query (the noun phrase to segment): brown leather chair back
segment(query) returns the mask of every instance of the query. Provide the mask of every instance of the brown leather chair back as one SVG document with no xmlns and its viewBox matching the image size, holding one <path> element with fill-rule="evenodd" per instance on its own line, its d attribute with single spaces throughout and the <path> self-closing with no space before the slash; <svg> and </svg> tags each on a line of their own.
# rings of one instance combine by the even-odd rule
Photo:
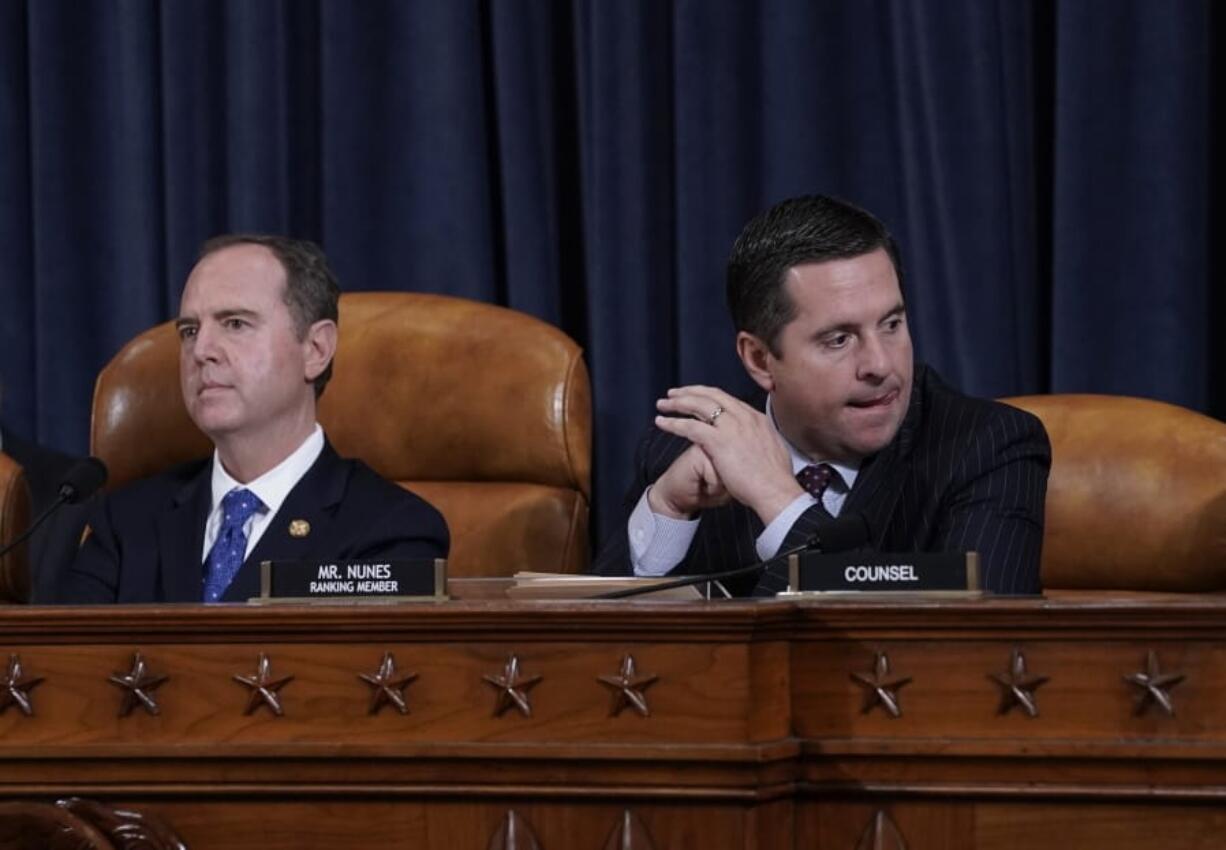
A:
<svg viewBox="0 0 1226 850">
<path fill-rule="evenodd" d="M 453 538 L 448 570 L 452 576 L 505 575 L 523 569 L 578 572 L 587 564 L 590 487 L 591 404 L 589 378 L 578 346 L 560 330 L 519 312 L 461 298 L 413 293 L 346 293 L 340 300 L 340 336 L 333 377 L 320 401 L 319 420 L 340 454 L 363 459 L 383 476 L 408 487 L 434 504 L 445 516 Z M 178 383 L 178 340 L 171 322 L 135 337 L 100 373 L 94 392 L 91 450 L 109 465 L 111 487 L 209 453 L 211 446 L 186 415 Z"/>
<path fill-rule="evenodd" d="M 30 498 L 22 467 L 10 456 L 0 453 L 0 548 L 6 546 L 26 529 L 30 521 Z M 0 602 L 23 602 L 29 597 L 28 548 L 28 543 L 17 547 L 11 552 L 0 558 Z"/>
<path fill-rule="evenodd" d="M 1226 424 L 1187 409 L 1151 400 L 1112 396 L 1059 394 L 1003 399 L 1007 403 L 1033 413 L 1043 421 L 1052 442 L 1053 459 L 1047 497 L 1041 578 L 1046 589 L 1111 589 L 1200 592 L 1226 589 Z"/>
</svg>

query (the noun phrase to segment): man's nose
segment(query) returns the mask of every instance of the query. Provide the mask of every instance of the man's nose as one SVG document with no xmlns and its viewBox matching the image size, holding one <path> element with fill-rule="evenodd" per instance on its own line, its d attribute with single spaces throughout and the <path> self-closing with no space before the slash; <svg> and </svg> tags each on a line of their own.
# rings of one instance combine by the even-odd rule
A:
<svg viewBox="0 0 1226 850">
<path fill-rule="evenodd" d="M 218 341 L 216 331 L 209 324 L 202 324 L 196 331 L 192 344 L 192 356 L 199 362 L 216 361 L 219 356 Z"/>
<path fill-rule="evenodd" d="M 879 379 L 887 375 L 889 371 L 890 363 L 884 342 L 879 333 L 871 332 L 864 336 L 857 365 L 858 377 L 863 380 Z"/>
</svg>

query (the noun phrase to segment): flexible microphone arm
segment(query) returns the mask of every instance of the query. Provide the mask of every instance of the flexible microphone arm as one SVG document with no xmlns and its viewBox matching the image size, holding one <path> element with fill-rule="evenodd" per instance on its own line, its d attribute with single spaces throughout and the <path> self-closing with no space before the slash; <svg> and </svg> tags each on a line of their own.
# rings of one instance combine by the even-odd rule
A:
<svg viewBox="0 0 1226 850">
<path fill-rule="evenodd" d="M 16 539 L 0 549 L 0 559 L 24 542 L 54 513 L 64 504 L 75 504 L 88 498 L 104 484 L 108 474 L 105 465 L 98 458 L 90 457 L 77 462 L 70 468 L 59 486 L 57 496 Z"/>
<path fill-rule="evenodd" d="M 771 558 L 759 561 L 749 565 L 721 572 L 681 577 L 672 581 L 640 587 L 633 587 L 596 595 L 593 599 L 623 599 L 671 589 L 742 576 L 765 570 L 775 564 L 808 550 L 835 552 L 855 548 L 870 539 L 867 521 L 861 514 L 852 514 L 845 517 L 839 517 L 829 524 L 827 531 L 812 535 L 802 543 L 777 554 Z"/>
<path fill-rule="evenodd" d="M 663 583 L 645 586 L 628 588 L 596 595 L 595 599 L 617 599 L 628 598 L 666 590 L 747 575 L 766 568 L 812 547 L 817 539 L 815 535 L 799 545 L 777 554 L 772 558 L 745 566 L 715 573 L 687 576 Z"/>
</svg>

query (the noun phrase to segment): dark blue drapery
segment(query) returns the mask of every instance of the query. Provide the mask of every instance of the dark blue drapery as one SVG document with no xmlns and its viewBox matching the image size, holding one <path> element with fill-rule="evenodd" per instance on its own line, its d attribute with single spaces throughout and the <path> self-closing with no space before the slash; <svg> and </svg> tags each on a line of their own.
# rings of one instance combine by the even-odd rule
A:
<svg viewBox="0 0 1226 850">
<path fill-rule="evenodd" d="M 1208 0 L 1036 2 L 1013 0 L 768 0 L 389 2 L 204 0 L 0 0 L 0 367 L 5 421 L 63 450 L 84 451 L 93 376 L 125 340 L 171 315 L 199 242 L 231 229 L 278 231 L 320 240 L 348 289 L 414 289 L 496 301 L 555 322 L 585 346 L 595 384 L 598 528 L 609 530 L 633 447 L 660 390 L 679 381 L 744 387 L 722 298 L 722 263 L 747 217 L 784 196 L 819 191 L 854 199 L 887 220 L 902 243 L 918 352 L 967 391 L 988 395 L 1046 391 L 1096 391 L 1158 397 L 1220 414 L 1226 404 L 1226 374 L 1212 325 L 1223 300 L 1212 280 L 1211 240 L 1221 213 L 1221 168 L 1212 160 L 1221 93 L 1213 40 L 1223 17 Z"/>
</svg>

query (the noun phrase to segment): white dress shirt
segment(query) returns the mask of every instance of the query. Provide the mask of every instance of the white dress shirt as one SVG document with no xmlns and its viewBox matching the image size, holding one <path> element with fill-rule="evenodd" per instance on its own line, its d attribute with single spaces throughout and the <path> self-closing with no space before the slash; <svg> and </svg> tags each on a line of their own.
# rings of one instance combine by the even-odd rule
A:
<svg viewBox="0 0 1226 850">
<path fill-rule="evenodd" d="M 699 519 L 679 520 L 652 512 L 648 500 L 649 485 L 640 498 L 629 518 L 627 529 L 631 561 L 636 576 L 664 576 L 684 559 L 699 525 Z M 858 474 L 859 465 L 812 459 L 803 454 L 779 433 L 768 396 L 766 407 L 767 420 L 788 450 L 794 475 L 810 464 L 826 462 L 836 471 L 822 497 L 823 506 L 831 515 L 837 517 Z M 754 543 L 759 559 L 767 560 L 776 554 L 796 520 L 817 501 L 812 495 L 806 492 L 798 496 L 765 527 Z"/>
<path fill-rule="evenodd" d="M 212 506 L 205 526 L 202 562 L 206 559 L 220 532 L 223 517 L 222 500 L 233 489 L 246 488 L 259 498 L 265 507 L 252 515 L 244 526 L 247 542 L 244 558 L 250 555 L 288 495 L 319 457 L 324 447 L 324 433 L 319 423 L 299 447 L 279 464 L 256 479 L 244 485 L 228 474 L 215 449 L 212 470 Z"/>
</svg>

